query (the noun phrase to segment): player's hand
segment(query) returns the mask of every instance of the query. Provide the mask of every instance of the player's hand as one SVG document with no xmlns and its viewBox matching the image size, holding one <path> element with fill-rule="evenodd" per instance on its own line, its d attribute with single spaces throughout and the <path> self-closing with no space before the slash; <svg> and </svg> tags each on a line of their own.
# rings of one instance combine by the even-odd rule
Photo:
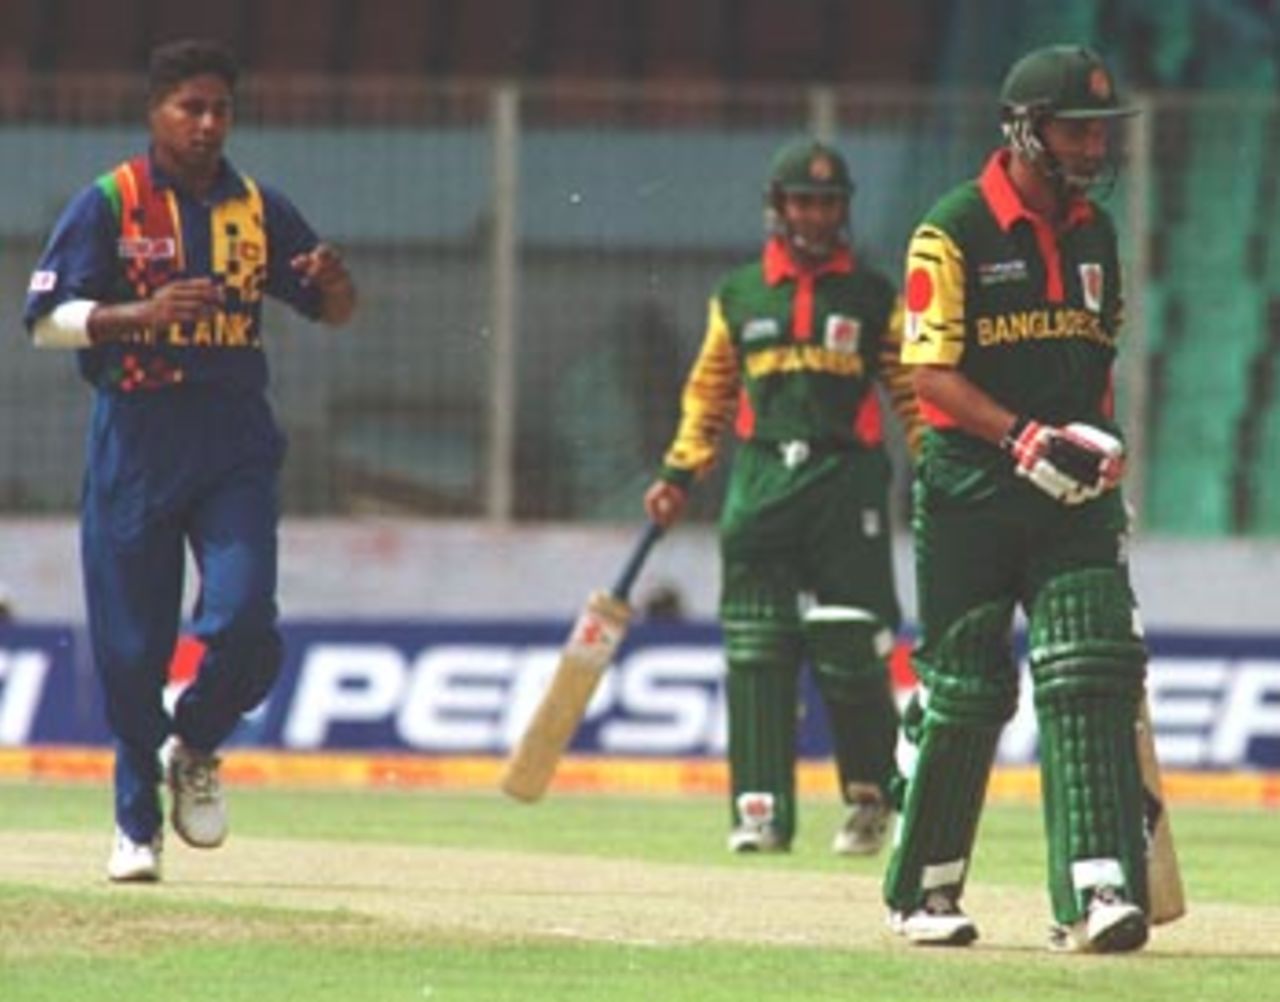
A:
<svg viewBox="0 0 1280 1002">
<path fill-rule="evenodd" d="M 1116 486 L 1123 475 L 1125 463 L 1123 446 L 1119 439 L 1100 429 L 1084 423 L 1073 423 L 1063 427 L 1056 427 L 1021 418 L 1006 436 L 1002 445 L 1013 457 L 1017 474 L 1031 481 L 1036 487 L 1065 504 L 1076 505 L 1093 499 Z"/>
<path fill-rule="evenodd" d="M 291 266 L 304 283 L 317 289 L 321 296 L 321 319 L 330 324 L 341 325 L 349 320 L 355 309 L 357 296 L 354 283 L 340 253 L 330 244 L 320 243 L 311 251 L 293 256 Z"/>
<path fill-rule="evenodd" d="M 687 502 L 687 493 L 683 488 L 659 479 L 651 485 L 644 497 L 644 508 L 650 520 L 666 531 L 681 518 Z"/>
<path fill-rule="evenodd" d="M 174 280 L 160 287 L 142 307 L 144 325 L 154 330 L 162 330 L 175 323 L 190 323 L 210 318 L 215 313 L 222 301 L 222 294 L 218 285 L 208 277 Z"/>
<path fill-rule="evenodd" d="M 315 286 L 322 291 L 350 282 L 350 277 L 342 257 L 336 248 L 326 243 L 321 243 L 309 252 L 295 255 L 291 261 L 291 266 L 304 282 Z"/>
</svg>

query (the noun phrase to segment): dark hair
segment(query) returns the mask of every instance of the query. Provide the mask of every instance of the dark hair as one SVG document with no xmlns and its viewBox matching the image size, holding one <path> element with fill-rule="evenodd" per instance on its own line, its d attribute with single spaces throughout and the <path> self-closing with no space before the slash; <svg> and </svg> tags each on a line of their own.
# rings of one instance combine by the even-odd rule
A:
<svg viewBox="0 0 1280 1002">
<path fill-rule="evenodd" d="M 153 49 L 149 63 L 149 82 L 148 99 L 152 104 L 160 100 L 177 86 L 192 77 L 209 74 L 223 78 L 229 89 L 234 90 L 239 72 L 235 58 L 222 43 L 207 39 L 185 39 L 164 43 Z"/>
</svg>

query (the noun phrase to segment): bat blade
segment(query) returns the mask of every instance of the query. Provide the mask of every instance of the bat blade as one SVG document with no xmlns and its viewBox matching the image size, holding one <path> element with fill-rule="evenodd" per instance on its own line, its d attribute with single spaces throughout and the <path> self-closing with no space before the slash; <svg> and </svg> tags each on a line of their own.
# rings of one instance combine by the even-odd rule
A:
<svg viewBox="0 0 1280 1002">
<path fill-rule="evenodd" d="M 1144 823 L 1147 841 L 1147 867 L 1150 922 L 1157 925 L 1172 922 L 1185 914 L 1187 909 L 1183 884 L 1175 847 L 1155 746 L 1149 707 L 1145 698 L 1141 704 L 1136 730 L 1138 757 L 1144 791 Z"/>
<path fill-rule="evenodd" d="M 602 676 L 609 666 L 625 634 L 630 618 L 630 607 L 615 595 L 600 591 L 592 594 L 575 623 L 550 683 L 520 740 L 509 757 L 500 781 L 501 789 L 516 800 L 536 802 L 544 794 Z"/>
</svg>

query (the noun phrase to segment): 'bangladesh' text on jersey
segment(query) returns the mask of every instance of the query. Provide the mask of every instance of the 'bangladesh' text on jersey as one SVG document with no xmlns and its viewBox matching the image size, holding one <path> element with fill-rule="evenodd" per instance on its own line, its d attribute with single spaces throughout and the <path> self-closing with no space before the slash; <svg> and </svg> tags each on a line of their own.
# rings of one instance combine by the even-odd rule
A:
<svg viewBox="0 0 1280 1002">
<path fill-rule="evenodd" d="M 1110 416 L 1109 381 L 1120 322 L 1120 279 L 1112 221 L 1097 205 L 1081 200 L 1073 204 L 1065 229 L 1058 234 L 1023 206 L 1006 174 L 1007 151 L 994 155 L 979 179 L 953 190 L 934 207 L 914 233 L 908 256 L 906 298 L 907 312 L 903 357 L 905 363 L 955 366 L 984 391 L 1012 411 L 1058 425 L 1074 420 L 1099 423 Z M 948 415 L 925 409 L 930 425 L 946 428 L 953 424 Z"/>
<path fill-rule="evenodd" d="M 1111 374 L 1121 322 L 1120 275 L 1113 222 L 1097 204 L 1080 198 L 1070 206 L 1064 227 L 1058 231 L 1023 205 L 1007 174 L 1009 151 L 995 153 L 978 179 L 955 188 L 935 205 L 913 234 L 907 260 L 906 315 L 902 360 L 905 364 L 955 367 L 984 392 L 1011 411 L 1055 426 L 1079 420 L 1114 430 Z M 928 448 L 1001 469 L 1009 464 L 996 459 L 995 448 L 960 431 L 950 415 L 922 401 L 921 413 L 933 431 Z"/>
<path fill-rule="evenodd" d="M 800 440 L 815 445 L 880 448 L 884 434 L 874 383 L 884 383 L 894 406 L 914 439 L 916 414 L 906 373 L 900 365 L 901 307 L 891 283 L 875 271 L 855 267 L 851 253 L 844 248 L 813 271 L 800 270 L 793 262 L 782 240 L 775 238 L 768 242 L 761 259 L 736 269 L 721 282 L 710 302 L 708 324 L 702 347 L 685 388 L 680 427 L 664 461 L 664 478 L 683 483 L 706 471 L 714 461 L 720 436 L 732 420 L 739 438 L 773 444 Z"/>
</svg>

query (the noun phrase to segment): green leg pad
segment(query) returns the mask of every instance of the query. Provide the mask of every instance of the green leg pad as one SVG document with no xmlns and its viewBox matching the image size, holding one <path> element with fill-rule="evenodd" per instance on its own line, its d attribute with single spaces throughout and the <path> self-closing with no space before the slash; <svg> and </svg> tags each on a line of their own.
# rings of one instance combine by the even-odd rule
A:
<svg viewBox="0 0 1280 1002">
<path fill-rule="evenodd" d="M 890 783 L 894 775 L 893 756 L 897 738 L 898 716 L 884 659 L 892 645 L 892 634 L 874 613 L 856 607 L 820 606 L 809 611 L 804 620 L 804 630 L 815 681 L 826 710 L 842 795 L 849 802 L 859 788 L 875 785 L 887 799 L 891 799 Z"/>
<path fill-rule="evenodd" d="M 931 651 L 923 676 L 929 680 L 911 705 L 908 722 L 911 733 L 920 735 L 915 762 L 903 763 L 907 778 L 901 826 L 884 882 L 885 901 L 896 911 L 917 908 L 928 891 L 946 887 L 957 899 L 962 892 L 990 771 L 1002 727 L 1016 709 L 1017 681 L 1009 639 L 1012 604 L 998 601 L 975 609 L 955 623 Z"/>
<path fill-rule="evenodd" d="M 777 623 L 724 621 L 728 667 L 727 689 L 731 823 L 736 826 L 746 821 L 739 809 L 748 805 L 772 811 L 771 822 L 780 839 L 789 843 L 796 831 L 795 774 L 798 710 L 798 667 L 801 653 L 799 632 Z M 761 821 L 758 814 L 750 820 Z"/>
<path fill-rule="evenodd" d="M 1116 888 L 1145 910 L 1147 902 L 1142 786 L 1135 742 L 1135 721 L 1144 686 L 1146 651 L 1132 626 L 1132 599 L 1125 579 L 1110 569 L 1077 572 L 1054 579 L 1038 595 L 1030 613 L 1031 668 L 1036 694 L 1050 891 L 1055 917 L 1060 923 L 1073 923 L 1084 916 L 1091 891 L 1098 887 Z"/>
</svg>

